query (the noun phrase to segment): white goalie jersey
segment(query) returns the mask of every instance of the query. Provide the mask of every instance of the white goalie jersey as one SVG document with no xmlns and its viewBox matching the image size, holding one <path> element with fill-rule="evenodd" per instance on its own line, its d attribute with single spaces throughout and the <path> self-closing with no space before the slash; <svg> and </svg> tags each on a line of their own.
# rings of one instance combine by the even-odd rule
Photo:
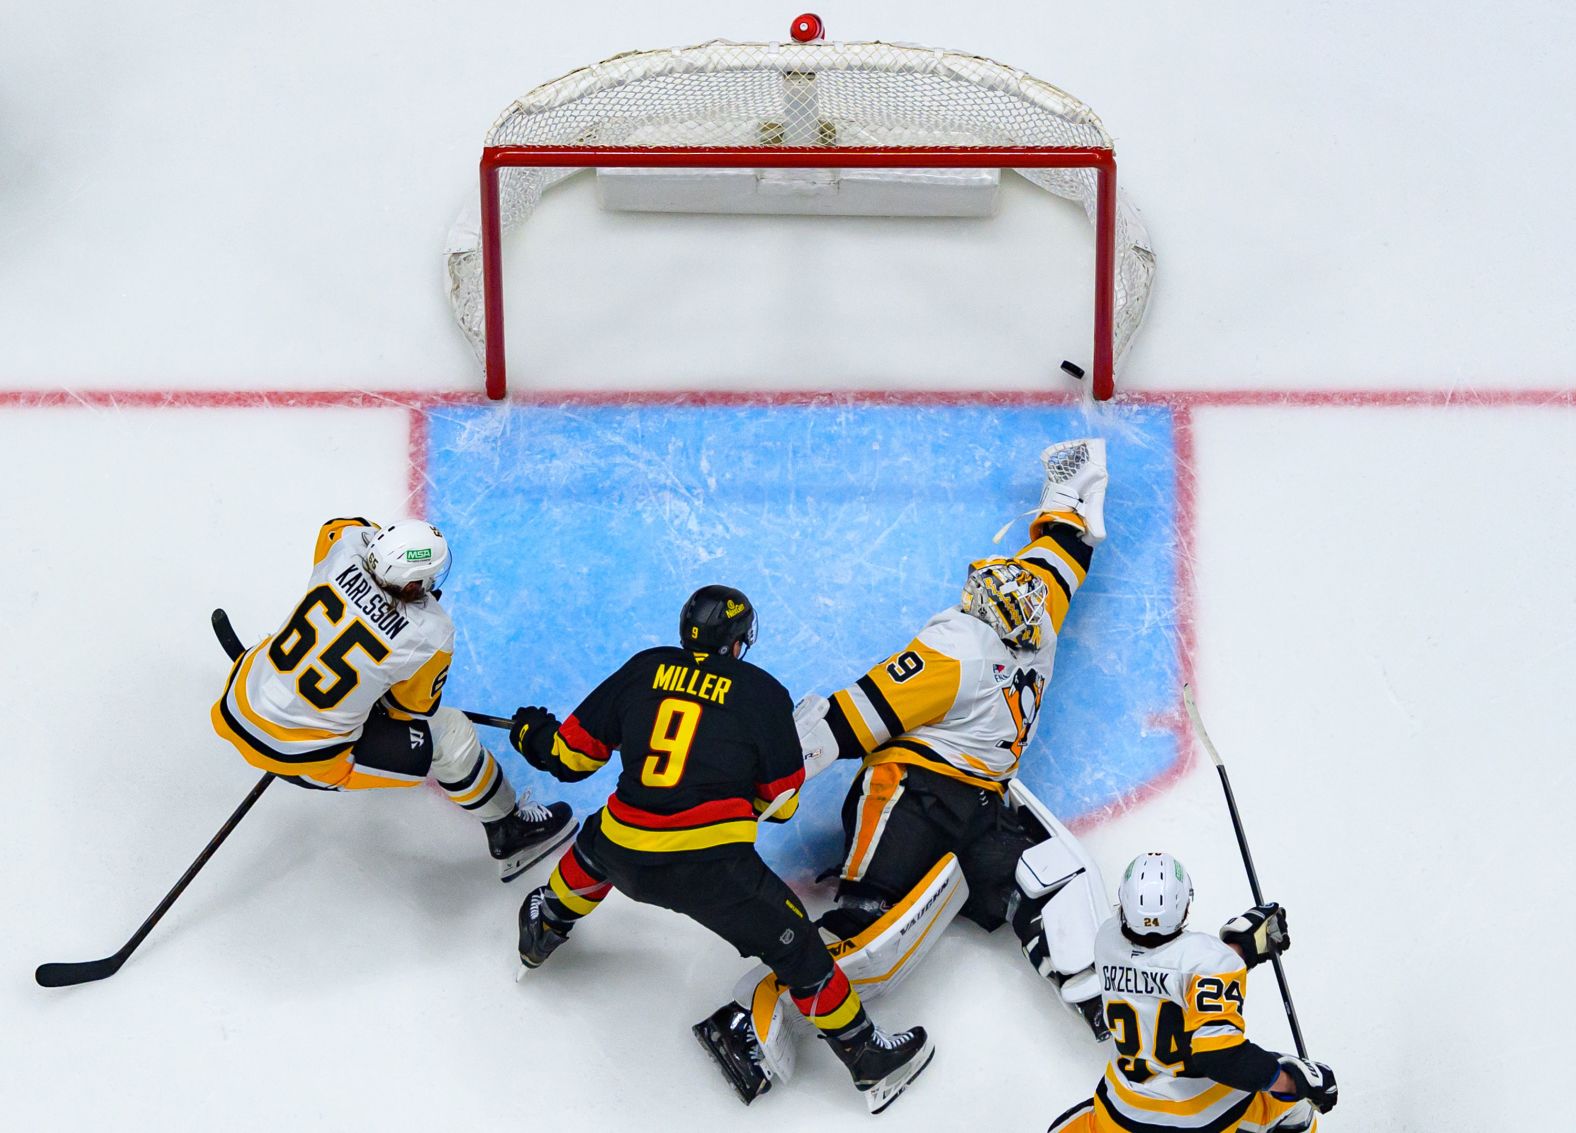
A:
<svg viewBox="0 0 1576 1133">
<path fill-rule="evenodd" d="M 315 563 L 305 595 L 281 627 L 240 657 L 212 714 L 215 729 L 255 765 L 285 775 L 319 775 L 343 759 L 379 703 L 396 718 L 428 717 L 437 710 L 453 654 L 454 624 L 433 595 L 414 602 L 398 602 L 376 585 L 363 566 L 367 543 L 377 529 L 361 520 L 337 520 L 325 525 L 319 536 Z"/>
<path fill-rule="evenodd" d="M 1090 548 L 1082 541 L 1083 525 L 1069 516 L 1042 516 L 1034 539 L 1011 559 L 1046 581 L 1049 599 L 1040 618 L 1039 646 L 1032 649 L 1010 649 L 989 625 L 959 608 L 945 610 L 930 619 L 906 648 L 872 668 L 854 684 L 831 695 L 826 719 L 841 758 L 863 757 L 866 767 L 893 762 L 914 765 L 1000 793 L 1018 771 L 1019 761 L 1037 726 L 1046 686 L 1052 675 L 1058 635 L 1090 562 Z"/>
</svg>

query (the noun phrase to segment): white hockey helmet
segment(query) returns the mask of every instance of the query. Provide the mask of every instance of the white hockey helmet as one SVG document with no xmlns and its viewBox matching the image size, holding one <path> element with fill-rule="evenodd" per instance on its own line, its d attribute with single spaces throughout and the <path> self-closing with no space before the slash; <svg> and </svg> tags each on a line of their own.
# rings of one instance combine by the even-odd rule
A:
<svg viewBox="0 0 1576 1133">
<path fill-rule="evenodd" d="M 436 527 L 418 518 L 399 521 L 379 531 L 370 541 L 365 558 L 366 570 L 381 587 L 408 602 L 442 587 L 449 571 L 451 558 L 446 540 Z"/>
<path fill-rule="evenodd" d="M 961 609 L 988 624 L 1008 646 L 1015 649 L 1039 649 L 1043 639 L 1042 619 L 1049 597 L 1048 586 L 1042 579 L 1021 564 L 998 557 L 972 562 L 963 590 Z"/>
<path fill-rule="evenodd" d="M 1182 863 L 1168 852 L 1151 852 L 1136 857 L 1129 865 L 1118 888 L 1120 914 L 1126 934 L 1133 939 L 1154 938 L 1157 944 L 1174 936 L 1185 926 L 1194 893 L 1192 882 Z"/>
</svg>

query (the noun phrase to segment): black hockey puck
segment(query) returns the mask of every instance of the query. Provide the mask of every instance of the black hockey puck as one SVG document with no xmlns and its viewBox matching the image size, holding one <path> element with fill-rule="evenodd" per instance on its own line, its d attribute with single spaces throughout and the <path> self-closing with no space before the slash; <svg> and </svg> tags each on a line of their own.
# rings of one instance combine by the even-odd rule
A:
<svg viewBox="0 0 1576 1133">
<path fill-rule="evenodd" d="M 1073 362 L 1069 360 L 1063 360 L 1060 365 L 1061 369 L 1076 379 L 1082 379 L 1086 376 L 1084 369 Z"/>
</svg>

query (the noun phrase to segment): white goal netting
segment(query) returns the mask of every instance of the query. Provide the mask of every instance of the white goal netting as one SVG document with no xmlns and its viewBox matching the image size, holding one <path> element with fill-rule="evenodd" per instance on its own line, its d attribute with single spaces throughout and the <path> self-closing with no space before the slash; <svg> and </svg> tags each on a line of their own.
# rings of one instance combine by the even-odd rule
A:
<svg viewBox="0 0 1576 1133">
<path fill-rule="evenodd" d="M 506 108 L 486 135 L 486 146 L 826 148 L 825 178 L 837 176 L 837 148 L 938 147 L 1075 147 L 1112 149 L 1112 141 L 1089 106 L 1054 86 L 980 56 L 880 42 L 742 43 L 715 41 L 695 46 L 621 54 L 539 86 Z M 1119 196 L 1116 220 L 1112 357 L 1121 357 L 1142 320 L 1156 264 L 1138 211 Z M 485 357 L 486 328 L 479 213 L 473 207 L 452 227 L 446 249 L 450 301 L 457 320 L 480 357 Z M 579 168 L 506 168 L 500 171 L 500 220 L 504 236 L 531 216 L 545 191 Z M 1017 172 L 1035 186 L 1081 205 L 1092 224 L 1096 220 L 1097 174 L 1093 168 L 1017 168 Z M 896 178 L 929 171 L 892 171 Z"/>
</svg>

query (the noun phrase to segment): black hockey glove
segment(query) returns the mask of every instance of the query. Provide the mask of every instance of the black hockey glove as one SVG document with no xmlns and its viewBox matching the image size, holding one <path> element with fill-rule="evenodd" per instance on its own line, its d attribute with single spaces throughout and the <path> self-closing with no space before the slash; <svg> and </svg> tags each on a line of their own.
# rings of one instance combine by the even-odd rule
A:
<svg viewBox="0 0 1576 1133">
<path fill-rule="evenodd" d="M 1273 1095 L 1282 1101 L 1293 1101 L 1305 1098 L 1321 1113 L 1327 1113 L 1336 1106 L 1338 1089 L 1334 1072 L 1329 1065 L 1289 1055 L 1280 1055 L 1279 1060 L 1280 1068 L 1290 1077 L 1294 1085 L 1294 1093 L 1288 1094 L 1272 1091 Z"/>
<path fill-rule="evenodd" d="M 1238 949 L 1249 969 L 1289 949 L 1290 944 L 1285 910 L 1276 903 L 1271 902 L 1252 908 L 1225 923 L 1218 934 L 1223 942 Z"/>
<path fill-rule="evenodd" d="M 534 769 L 550 772 L 551 762 L 550 756 L 553 738 L 558 729 L 559 721 L 548 709 L 537 706 L 519 707 L 511 719 L 510 738 L 511 744 Z"/>
</svg>

